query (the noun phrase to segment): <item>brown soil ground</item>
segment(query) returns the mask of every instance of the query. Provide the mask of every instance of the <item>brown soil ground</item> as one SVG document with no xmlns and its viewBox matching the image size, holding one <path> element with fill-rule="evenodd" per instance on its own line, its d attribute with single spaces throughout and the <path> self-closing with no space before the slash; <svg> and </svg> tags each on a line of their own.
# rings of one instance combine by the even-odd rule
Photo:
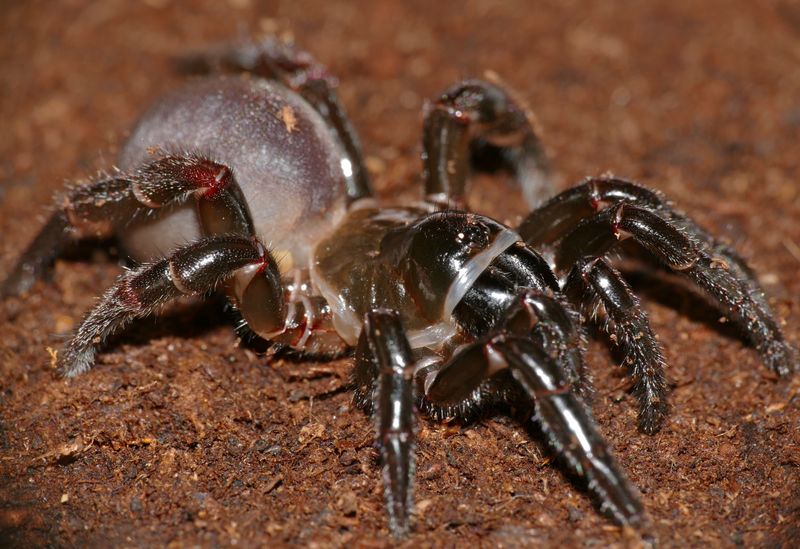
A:
<svg viewBox="0 0 800 549">
<path fill-rule="evenodd" d="M 0 273 L 5 273 L 39 227 L 48 202 L 65 180 L 85 177 L 113 164 L 114 152 L 138 114 L 152 99 L 181 82 L 172 65 L 174 56 L 247 33 L 290 32 L 342 78 L 341 95 L 360 132 L 376 184 L 385 197 L 412 196 L 418 189 L 420 113 L 424 100 L 459 78 L 494 70 L 527 99 L 536 112 L 562 187 L 609 169 L 662 190 L 711 230 L 732 240 L 757 270 L 792 341 L 800 340 L 800 206 L 798 141 L 800 126 L 800 4 L 791 0 L 604 2 L 547 0 L 539 2 L 311 2 L 70 0 L 62 2 L 4 2 L 0 10 L 0 235 Z M 71 381 L 56 378 L 47 348 L 56 348 L 103 288 L 120 272 L 115 256 L 100 247 L 56 263 L 53 280 L 0 304 L 0 546 L 389 545 L 370 419 L 351 405 L 346 383 L 350 362 L 316 363 L 266 359 L 240 346 L 216 304 L 185 304 L 169 309 L 161 319 L 136 323 L 101 356 L 96 370 Z M 662 546 L 792 546 L 800 537 L 800 377 L 777 381 L 705 303 L 690 293 L 640 275 L 634 280 L 667 353 L 674 408 L 668 426 L 653 438 L 636 432 L 634 404 L 605 344 L 593 342 L 589 354 L 599 389 L 595 409 L 602 430 L 642 495 Z M 421 420 L 416 524 L 406 546 L 627 545 L 637 541 L 598 515 L 585 491 L 568 480 L 536 439 L 517 423 L 501 415 L 463 427 Z"/>
</svg>

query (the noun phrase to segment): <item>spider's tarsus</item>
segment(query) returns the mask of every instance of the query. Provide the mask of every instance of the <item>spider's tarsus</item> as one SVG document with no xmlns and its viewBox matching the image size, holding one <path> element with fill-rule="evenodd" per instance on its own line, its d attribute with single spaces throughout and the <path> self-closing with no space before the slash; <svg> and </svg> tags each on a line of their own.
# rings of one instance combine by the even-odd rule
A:
<svg viewBox="0 0 800 549">
<path fill-rule="evenodd" d="M 781 377 L 787 377 L 797 372 L 800 366 L 800 357 L 796 349 L 787 342 L 780 340 L 772 340 L 765 344 L 759 350 L 763 359 L 769 368 Z"/>
<path fill-rule="evenodd" d="M 71 348 L 65 349 L 63 353 L 63 359 L 59 359 L 58 373 L 65 378 L 72 378 L 88 371 L 93 367 L 95 362 L 96 351 L 90 347 L 79 350 L 75 350 Z"/>
<path fill-rule="evenodd" d="M 409 532 L 411 521 L 411 511 L 413 507 L 413 478 L 415 474 L 415 448 L 413 437 L 407 432 L 386 432 L 380 443 L 383 468 L 384 496 L 387 508 L 390 529 L 396 538 L 402 538 Z"/>
<path fill-rule="evenodd" d="M 654 435 L 660 431 L 669 414 L 669 406 L 665 399 L 659 400 L 656 398 L 651 397 L 645 399 L 648 404 L 640 404 L 638 415 L 638 427 L 641 432 L 650 435 Z"/>
</svg>

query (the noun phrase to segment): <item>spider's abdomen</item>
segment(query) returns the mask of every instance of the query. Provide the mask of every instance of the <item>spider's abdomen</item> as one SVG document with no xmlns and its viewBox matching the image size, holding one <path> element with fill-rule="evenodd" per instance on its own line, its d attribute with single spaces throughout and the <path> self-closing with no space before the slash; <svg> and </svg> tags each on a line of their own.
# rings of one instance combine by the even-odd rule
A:
<svg viewBox="0 0 800 549">
<path fill-rule="evenodd" d="M 167 153 L 197 153 L 230 168 L 244 195 L 253 220 L 256 236 L 285 258 L 286 263 L 306 264 L 312 243 L 329 231 L 345 213 L 345 155 L 320 115 L 302 98 L 281 85 L 261 79 L 228 77 L 196 80 L 162 98 L 144 114 L 120 153 L 119 164 L 122 171 L 131 171 Z M 196 215 L 193 200 L 184 204 L 120 228 L 120 235 L 129 254 L 139 261 L 150 260 L 201 236 L 201 227 Z"/>
</svg>

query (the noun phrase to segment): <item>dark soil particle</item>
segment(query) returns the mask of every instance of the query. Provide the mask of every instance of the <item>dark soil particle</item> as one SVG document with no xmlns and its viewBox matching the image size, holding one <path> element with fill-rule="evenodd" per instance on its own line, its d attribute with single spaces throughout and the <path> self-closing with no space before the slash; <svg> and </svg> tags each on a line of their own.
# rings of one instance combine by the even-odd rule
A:
<svg viewBox="0 0 800 549">
<path fill-rule="evenodd" d="M 181 83 L 172 61 L 183 53 L 252 33 L 290 33 L 341 77 L 341 96 L 360 133 L 373 179 L 385 199 L 403 200 L 418 193 L 420 113 L 425 100 L 460 78 L 493 70 L 524 97 L 536 112 L 561 188 L 605 170 L 640 180 L 665 192 L 704 225 L 733 242 L 758 272 L 791 341 L 800 340 L 800 157 L 796 149 L 800 132 L 800 5 L 790 0 L 624 1 L 315 2 L 70 0 L 62 2 L 2 2 L 0 19 L 0 279 L 38 229 L 47 206 L 65 180 L 85 178 L 112 166 L 114 154 L 137 116 L 155 97 Z M 111 344 L 90 373 L 65 382 L 54 375 L 50 353 L 121 270 L 112 255 L 88 249 L 56 263 L 52 280 L 36 285 L 29 295 L 0 303 L 0 546 L 381 546 L 390 545 L 370 418 L 350 405 L 347 358 L 329 364 L 267 359 L 240 345 L 216 304 L 180 303 L 159 319 L 139 322 Z M 597 382 L 596 414 L 603 432 L 643 497 L 657 539 L 663 547 L 797 546 L 800 531 L 800 376 L 778 381 L 694 294 L 645 276 L 632 278 L 666 351 L 673 390 L 671 420 L 656 437 L 637 433 L 634 403 L 604 343 L 591 343 L 589 357 Z M 525 427 L 501 415 L 466 426 L 420 421 L 416 527 L 404 546 L 636 546 L 641 541 L 601 518 L 584 490 L 570 481 Z M 520 213 L 508 204 L 504 182 L 483 181 L 489 185 L 473 199 L 483 210 L 508 219 Z"/>
</svg>

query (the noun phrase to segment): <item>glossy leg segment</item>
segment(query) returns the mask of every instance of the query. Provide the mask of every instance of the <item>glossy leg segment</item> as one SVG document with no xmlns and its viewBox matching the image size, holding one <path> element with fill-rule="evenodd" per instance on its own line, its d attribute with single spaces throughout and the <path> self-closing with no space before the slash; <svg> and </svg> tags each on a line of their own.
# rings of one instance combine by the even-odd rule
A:
<svg viewBox="0 0 800 549">
<path fill-rule="evenodd" d="M 504 275 L 518 287 L 535 289 L 541 292 L 557 292 L 559 288 L 558 282 L 546 260 L 537 252 L 530 247 L 520 242 L 509 248 L 492 262 L 491 267 L 496 269 Z"/>
<path fill-rule="evenodd" d="M 245 199 L 230 169 L 226 166 L 196 155 L 167 156 L 147 164 L 135 172 L 131 179 L 131 190 L 138 203 L 150 209 L 158 209 L 193 197 L 197 198 L 198 216 L 206 235 L 223 234 L 237 234 L 250 237 L 254 233 L 250 213 Z M 138 210 L 146 214 L 147 210 Z"/>
<path fill-rule="evenodd" d="M 573 227 L 583 219 L 610 205 L 625 203 L 656 210 L 664 210 L 668 207 L 659 194 L 629 181 L 616 178 L 590 178 L 582 183 L 560 193 L 532 212 L 521 224 L 518 231 L 527 245 L 539 250 L 543 245 L 552 244 L 564 237 Z"/>
<path fill-rule="evenodd" d="M 612 177 L 589 178 L 583 183 L 561 193 L 533 212 L 523 221 L 518 230 L 526 243 L 535 248 L 554 244 L 566 236 L 579 222 L 606 207 L 623 203 L 649 209 L 670 222 L 679 231 L 691 237 L 710 255 L 726 262 L 736 278 L 748 286 L 753 299 L 759 302 L 765 311 L 770 311 L 756 276 L 739 255 L 727 245 L 721 243 L 683 214 L 677 211 L 658 193 L 626 180 Z"/>
<path fill-rule="evenodd" d="M 423 172 L 426 198 L 431 202 L 460 206 L 464 204 L 469 169 L 477 157 L 494 157 L 494 165 L 487 168 L 508 167 L 513 172 L 530 206 L 536 204 L 551 191 L 548 164 L 542 145 L 534 132 L 529 113 L 504 89 L 495 84 L 479 80 L 465 80 L 447 89 L 430 107 L 425 117 L 423 133 Z"/>
<path fill-rule="evenodd" d="M 774 339 L 778 342 L 760 348 L 756 337 L 749 334 L 749 328 L 744 327 L 745 334 L 757 347 L 767 365 L 779 375 L 786 376 L 797 370 L 800 360 L 796 349 L 783 339 L 782 332 L 768 303 L 766 295 L 754 272 L 738 254 L 726 244 L 719 242 L 689 219 L 684 216 L 675 216 L 670 220 L 677 228 L 694 238 L 710 258 L 713 265 L 726 269 L 741 286 L 743 293 L 747 295 L 758 317 L 764 319 L 756 328 L 763 334 L 759 338 Z M 770 336 L 772 332 L 780 337 Z"/>
<path fill-rule="evenodd" d="M 258 242 L 245 237 L 227 235 L 206 238 L 198 242 L 179 249 L 168 258 L 142 266 L 121 276 L 113 287 L 105 293 L 98 304 L 88 314 L 59 357 L 60 372 L 70 378 L 93 367 L 97 347 L 108 337 L 136 318 L 147 316 L 169 301 L 179 296 L 201 294 L 214 289 L 216 285 L 232 275 L 238 270 L 253 265 L 258 266 L 258 276 L 281 283 L 276 264 L 267 251 Z M 265 313 L 276 318 L 280 317 L 280 311 L 266 309 Z"/>
<path fill-rule="evenodd" d="M 346 169 L 347 187 L 346 192 L 349 203 L 373 195 L 357 135 L 336 93 L 338 82 L 311 54 L 298 48 L 292 44 L 270 37 L 257 42 L 249 42 L 236 47 L 223 48 L 184 58 L 182 62 L 184 68 L 192 72 L 246 72 L 265 78 L 278 81 L 300 94 L 312 105 L 327 122 L 344 149 L 348 165 Z"/>
<path fill-rule="evenodd" d="M 63 207 L 71 225 L 84 234 L 110 232 L 112 228 L 136 216 L 146 216 L 151 211 L 185 201 L 193 196 L 198 199 L 199 218 L 207 234 L 252 234 L 252 224 L 245 200 L 229 168 L 205 158 L 193 155 L 175 156 L 170 155 L 151 162 L 131 174 L 123 174 L 76 187 L 68 193 Z"/>
<path fill-rule="evenodd" d="M 511 296 L 501 318 L 493 329 L 475 342 L 460 347 L 452 357 L 434 371 L 424 380 L 425 396 L 429 403 L 430 412 L 438 417 L 468 416 L 484 404 L 483 382 L 506 367 L 487 342 L 494 337 L 511 335 L 528 338 L 533 342 L 566 372 L 571 387 L 581 398 L 588 399 L 591 395 L 591 380 L 583 358 L 585 343 L 580 329 L 578 315 L 565 303 L 557 298 L 537 290 L 508 288 Z M 489 272 L 481 276 L 454 313 L 459 323 L 471 310 L 485 308 L 481 296 L 487 284 L 494 286 L 495 282 Z"/>
<path fill-rule="evenodd" d="M 765 363 L 779 375 L 787 375 L 795 369 L 797 362 L 797 353 L 786 341 L 763 298 L 753 299 L 755 280 L 737 278 L 745 274 L 735 263 L 733 268 L 725 261 L 711 256 L 702 244 L 679 229 L 674 222 L 664 218 L 650 210 L 622 203 L 603 210 L 580 223 L 560 242 L 556 257 L 557 268 L 562 272 L 583 259 L 601 257 L 620 239 L 629 236 L 674 272 L 689 279 L 706 292 L 719 306 L 722 311 L 743 330 L 755 346 Z"/>
<path fill-rule="evenodd" d="M 532 249 L 520 242 L 508 248 L 491 262 L 489 266 L 478 278 L 461 301 L 456 306 L 454 312 L 461 328 L 474 337 L 479 338 L 491 332 L 505 320 L 507 308 L 516 297 L 518 288 L 526 288 L 542 293 L 555 293 L 559 291 L 558 281 L 544 258 Z"/>
<path fill-rule="evenodd" d="M 120 174 L 75 187 L 67 192 L 61 205 L 53 213 L 45 226 L 23 254 L 2 287 L 3 294 L 16 294 L 27 290 L 45 271 L 51 262 L 71 240 L 85 236 L 107 236 L 117 226 L 136 216 L 143 216 L 156 209 L 180 202 L 194 196 L 198 198 L 199 218 L 206 234 L 239 234 L 248 236 L 253 233 L 249 212 L 238 185 L 227 167 L 197 156 L 167 156 L 146 165 L 132 174 Z"/>
<path fill-rule="evenodd" d="M 558 283 L 546 261 L 538 253 L 520 243 L 509 248 L 495 259 L 479 277 L 455 309 L 454 315 L 460 326 L 477 340 L 484 340 L 486 335 L 506 330 L 532 337 L 571 373 L 571 381 L 578 394 L 587 399 L 591 396 L 591 378 L 583 359 L 584 340 L 580 327 L 580 317 L 567 302 L 559 298 Z"/>
<path fill-rule="evenodd" d="M 667 388 L 664 371 L 665 363 L 661 349 L 638 299 L 617 271 L 605 259 L 581 260 L 571 272 L 567 280 L 564 292 L 575 306 L 583 310 L 587 317 L 596 316 L 599 307 L 603 312 L 599 322 L 615 344 L 623 350 L 625 357 L 623 364 L 628 370 L 634 382 L 633 391 L 639 402 L 639 430 L 652 435 L 660 429 L 668 413 Z"/>
<path fill-rule="evenodd" d="M 526 395 L 535 406 L 535 418 L 540 424 L 556 454 L 564 457 L 574 472 L 587 480 L 589 490 L 600 500 L 600 508 L 619 524 L 637 527 L 643 526 L 646 521 L 644 510 L 634 489 L 623 474 L 598 431 L 589 411 L 571 389 L 568 376 L 550 357 L 531 340 L 518 337 L 494 340 L 492 347 L 506 362 L 514 379 L 523 389 Z"/>
<path fill-rule="evenodd" d="M 555 294 L 551 296 L 533 291 L 524 291 L 518 303 L 507 312 L 506 331 L 521 336 L 529 336 L 535 342 L 566 372 L 573 391 L 585 401 L 590 401 L 592 394 L 592 379 L 584 359 L 585 343 L 579 316 L 569 305 Z"/>
<path fill-rule="evenodd" d="M 385 500 L 389 516 L 390 530 L 395 537 L 402 537 L 408 532 L 413 504 L 413 491 L 415 471 L 415 392 L 414 377 L 415 361 L 398 314 L 388 310 L 376 310 L 367 314 L 358 347 L 354 379 L 362 395 L 372 394 L 376 433 L 382 461 Z"/>
</svg>

